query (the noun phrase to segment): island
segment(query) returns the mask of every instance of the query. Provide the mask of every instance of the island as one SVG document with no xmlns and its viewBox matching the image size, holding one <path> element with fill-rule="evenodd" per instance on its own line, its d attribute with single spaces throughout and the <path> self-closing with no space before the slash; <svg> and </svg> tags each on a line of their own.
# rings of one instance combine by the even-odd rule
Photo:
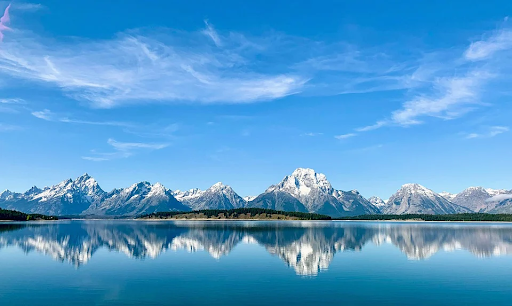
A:
<svg viewBox="0 0 512 306">
<path fill-rule="evenodd" d="M 137 219 L 152 220 L 166 220 L 170 219 L 175 220 L 329 220 L 333 219 L 329 216 L 311 213 L 280 211 L 270 209 L 254 208 L 236 208 L 238 209 L 222 210 L 201 210 L 189 212 L 174 211 L 168 212 L 158 212 L 141 216 Z"/>
<path fill-rule="evenodd" d="M 58 220 L 58 218 L 54 216 L 48 216 L 40 214 L 28 214 L 13 210 L 7 210 L 0 208 L 0 221 L 27 221 L 48 220 Z"/>
</svg>

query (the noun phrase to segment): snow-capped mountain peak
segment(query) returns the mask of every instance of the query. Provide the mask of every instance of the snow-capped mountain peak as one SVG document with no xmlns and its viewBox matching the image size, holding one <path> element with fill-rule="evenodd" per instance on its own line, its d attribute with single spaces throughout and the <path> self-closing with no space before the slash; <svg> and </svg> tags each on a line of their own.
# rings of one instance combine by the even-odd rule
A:
<svg viewBox="0 0 512 306">
<path fill-rule="evenodd" d="M 435 197 L 437 194 L 433 191 L 419 184 L 415 183 L 407 183 L 409 184 L 404 184 L 399 191 L 399 193 L 408 194 L 418 194 L 429 197 Z"/>
<path fill-rule="evenodd" d="M 184 191 L 178 190 L 174 190 L 172 193 L 175 198 L 181 201 L 181 199 L 185 199 L 194 198 L 201 196 L 204 192 L 204 191 L 197 188 L 193 188 L 195 189 L 192 189 Z"/>
<path fill-rule="evenodd" d="M 298 168 L 290 175 L 285 177 L 279 184 L 271 186 L 267 191 L 282 191 L 287 192 L 299 198 L 305 197 L 309 196 L 312 191 L 319 190 L 324 193 L 331 193 L 333 189 L 331 185 L 324 174 L 316 173 L 313 169 L 305 168 Z"/>
<path fill-rule="evenodd" d="M 9 200 L 13 198 L 13 197 L 17 194 L 11 191 L 6 189 L 6 190 L 1 193 L 0 194 L 0 200 Z"/>
<path fill-rule="evenodd" d="M 380 208 L 386 205 L 386 203 L 380 198 L 376 196 L 373 196 L 368 199 L 368 200 L 370 203 L 379 208 Z"/>
<path fill-rule="evenodd" d="M 231 187 L 220 182 L 218 182 L 210 187 L 206 190 L 192 189 L 183 192 L 179 190 L 175 190 L 173 194 L 177 200 L 194 210 L 213 209 L 228 209 L 244 207 L 247 202 L 237 194 Z"/>
<path fill-rule="evenodd" d="M 242 198 L 247 202 L 249 202 L 255 199 L 257 196 L 246 196 Z"/>
<path fill-rule="evenodd" d="M 361 196 L 357 190 L 347 191 L 335 190 L 327 179 L 325 175 L 308 168 L 298 168 L 292 174 L 287 176 L 279 183 L 268 188 L 265 193 L 256 198 L 248 204 L 252 207 L 256 207 L 286 210 L 292 208 L 297 211 L 304 211 L 330 215 L 334 216 L 351 215 L 355 215 L 369 213 L 377 213 L 380 211 Z"/>
<path fill-rule="evenodd" d="M 225 185 L 221 182 L 218 182 L 216 183 L 209 188 L 209 190 L 214 191 L 221 191 L 225 189 L 230 188 L 230 187 Z"/>
</svg>

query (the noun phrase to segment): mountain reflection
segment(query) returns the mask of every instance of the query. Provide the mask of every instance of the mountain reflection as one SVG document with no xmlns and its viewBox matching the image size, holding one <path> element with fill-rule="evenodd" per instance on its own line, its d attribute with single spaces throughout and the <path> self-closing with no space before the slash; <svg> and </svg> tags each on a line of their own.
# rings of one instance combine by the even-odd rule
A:
<svg viewBox="0 0 512 306">
<path fill-rule="evenodd" d="M 0 247 L 16 246 L 27 252 L 35 251 L 50 256 L 56 260 L 79 266 L 88 262 L 98 249 L 103 248 L 123 253 L 132 258 L 155 258 L 167 250 L 186 250 L 190 252 L 205 251 L 217 259 L 227 255 L 240 243 L 255 243 L 262 246 L 270 253 L 282 259 L 300 275 L 316 275 L 319 271 L 327 269 L 336 253 L 347 251 L 360 251 L 368 242 L 377 245 L 389 243 L 401 250 L 409 259 L 420 260 L 428 258 L 439 251 L 466 250 L 479 257 L 499 256 L 512 253 L 512 227 L 505 225 L 477 225 L 398 223 L 318 222 L 152 222 L 116 221 L 72 221 L 68 222 L 17 224 L 0 224 Z"/>
</svg>

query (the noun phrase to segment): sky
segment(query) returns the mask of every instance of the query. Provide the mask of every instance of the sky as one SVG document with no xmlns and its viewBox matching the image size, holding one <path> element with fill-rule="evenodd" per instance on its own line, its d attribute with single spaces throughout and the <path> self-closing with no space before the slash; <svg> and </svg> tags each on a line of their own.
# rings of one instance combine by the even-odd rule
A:
<svg viewBox="0 0 512 306">
<path fill-rule="evenodd" d="M 480 1 L 468 6 L 466 1 L 214 1 L 110 1 L 82 1 L 0 2 L 1 13 L 10 5 L 0 24 L 0 134 L 0 188 L 22 192 L 34 185 L 42 187 L 89 172 L 106 191 L 142 181 L 159 182 L 171 189 L 207 188 L 220 180 L 242 195 L 257 195 L 299 167 L 310 168 L 325 174 L 335 189 L 360 191 L 363 196 L 388 197 L 406 183 L 419 183 L 435 191 L 459 192 L 470 186 L 512 189 L 512 83 L 512 34 L 512 1 Z"/>
</svg>

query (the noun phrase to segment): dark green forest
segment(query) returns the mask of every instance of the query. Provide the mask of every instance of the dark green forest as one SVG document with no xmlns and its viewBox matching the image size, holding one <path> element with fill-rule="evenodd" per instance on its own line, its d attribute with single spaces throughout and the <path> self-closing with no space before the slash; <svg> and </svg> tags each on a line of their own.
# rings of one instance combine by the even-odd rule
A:
<svg viewBox="0 0 512 306">
<path fill-rule="evenodd" d="M 158 212 L 141 216 L 138 218 L 149 219 L 164 219 L 181 217 L 199 218 L 204 217 L 214 219 L 237 219 L 250 218 L 249 216 L 255 217 L 259 219 L 284 219 L 280 216 L 302 220 L 331 220 L 331 216 L 310 213 L 278 211 L 270 209 L 254 208 L 237 208 L 239 209 L 223 210 L 202 210 L 190 212 L 181 212 L 177 211 L 169 212 Z"/>
<path fill-rule="evenodd" d="M 41 215 L 42 214 L 26 214 L 18 211 L 10 210 L 5 210 L 1 208 L 0 209 L 0 220 L 19 221 L 45 220 L 55 220 L 59 219 L 57 217 Z"/>
<path fill-rule="evenodd" d="M 461 214 L 434 215 L 426 214 L 416 214 L 394 215 L 362 215 L 358 216 L 337 218 L 337 220 L 376 220 L 374 221 L 383 220 L 411 220 L 434 221 L 487 221 L 508 222 L 512 222 L 512 214 L 494 214 L 472 213 L 465 213 Z"/>
</svg>

